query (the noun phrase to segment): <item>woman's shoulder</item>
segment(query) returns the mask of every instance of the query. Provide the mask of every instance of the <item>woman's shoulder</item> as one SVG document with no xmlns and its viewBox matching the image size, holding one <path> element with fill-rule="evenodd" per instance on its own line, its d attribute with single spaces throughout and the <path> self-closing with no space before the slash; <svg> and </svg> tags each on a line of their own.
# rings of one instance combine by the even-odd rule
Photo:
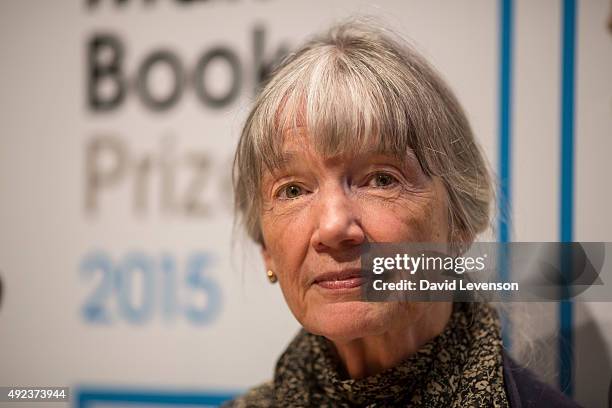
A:
<svg viewBox="0 0 612 408">
<path fill-rule="evenodd" d="M 234 408 L 257 407 L 273 407 L 273 383 L 271 380 L 250 389 L 244 394 L 239 396 L 232 400 L 225 403 L 220 407 L 224 408 Z"/>
<path fill-rule="evenodd" d="M 505 351 L 503 354 L 503 361 L 504 381 L 509 402 L 511 408 L 533 408 L 548 407 L 571 408 L 580 408 L 580 405 L 571 400 L 559 391 L 547 384 L 539 380 L 533 372 L 515 362 Z"/>
</svg>

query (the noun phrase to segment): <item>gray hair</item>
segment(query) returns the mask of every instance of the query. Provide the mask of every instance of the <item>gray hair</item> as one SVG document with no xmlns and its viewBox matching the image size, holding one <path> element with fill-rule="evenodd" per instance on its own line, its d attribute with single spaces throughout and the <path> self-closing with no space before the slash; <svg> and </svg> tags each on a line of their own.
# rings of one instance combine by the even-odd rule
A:
<svg viewBox="0 0 612 408">
<path fill-rule="evenodd" d="M 350 20 L 335 26 L 327 33 L 311 40 L 286 57 L 274 71 L 259 93 L 244 125 L 234 158 L 233 179 L 236 219 L 243 223 L 249 236 L 256 242 L 263 244 L 260 220 L 262 202 L 261 191 L 261 177 L 265 169 L 272 170 L 279 166 L 283 138 L 288 129 L 303 125 L 317 152 L 325 156 L 358 151 L 373 144 L 382 152 L 394 155 L 401 160 L 412 149 L 426 175 L 440 177 L 448 193 L 449 222 L 451 237 L 473 238 L 489 226 L 489 209 L 493 194 L 489 172 L 466 117 L 453 93 L 426 60 L 396 35 L 368 23 Z"/>
</svg>

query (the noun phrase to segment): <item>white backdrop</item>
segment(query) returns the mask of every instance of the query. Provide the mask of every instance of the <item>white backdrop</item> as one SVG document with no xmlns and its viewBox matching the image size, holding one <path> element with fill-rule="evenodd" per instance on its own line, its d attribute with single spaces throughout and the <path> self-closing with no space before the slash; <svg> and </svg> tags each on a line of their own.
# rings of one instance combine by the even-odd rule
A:
<svg viewBox="0 0 612 408">
<path fill-rule="evenodd" d="M 498 167 L 500 55 L 500 9 L 497 1 L 323 1 L 236 0 L 186 1 L 158 0 L 4 1 L 0 5 L 0 138 L 0 278 L 4 287 L 0 311 L 0 385 L 63 385 L 78 389 L 137 390 L 140 394 L 166 392 L 237 392 L 271 377 L 275 360 L 298 328 L 277 287 L 269 285 L 257 249 L 238 236 L 232 252 L 230 161 L 238 135 L 258 82 L 258 73 L 279 54 L 335 21 L 355 14 L 375 15 L 406 36 L 441 71 L 461 101 L 494 169 Z M 514 4 L 512 115 L 512 239 L 522 241 L 556 241 L 559 237 L 559 187 L 562 3 L 558 0 L 533 1 L 517 0 Z M 611 195 L 610 187 L 612 139 L 612 33 L 605 27 L 611 6 L 607 0 L 578 1 L 577 15 L 574 240 L 612 242 Z M 612 321 L 609 304 L 582 304 L 575 307 L 576 398 L 588 406 L 603 405 L 612 373 Z M 533 317 L 541 321 L 532 337 L 548 341 L 557 334 L 557 305 L 543 305 Z M 545 358 L 554 369 L 557 356 L 553 346 Z M 121 90 L 124 96 L 104 111 L 98 105 L 111 102 Z M 167 102 L 160 109 L 146 103 L 151 100 Z M 554 382 L 555 373 L 547 371 L 545 377 Z"/>
</svg>

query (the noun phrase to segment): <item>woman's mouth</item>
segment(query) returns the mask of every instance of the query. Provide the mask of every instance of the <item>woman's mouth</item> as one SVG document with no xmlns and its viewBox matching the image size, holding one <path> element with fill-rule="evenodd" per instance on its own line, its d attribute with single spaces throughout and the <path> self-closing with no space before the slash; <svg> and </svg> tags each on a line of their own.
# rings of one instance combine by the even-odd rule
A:
<svg viewBox="0 0 612 408">
<path fill-rule="evenodd" d="M 324 273 L 320 275 L 314 280 L 313 284 L 317 285 L 322 288 L 332 290 L 350 289 L 358 287 L 362 285 L 364 280 L 359 269 L 351 269 L 342 271 Z"/>
</svg>

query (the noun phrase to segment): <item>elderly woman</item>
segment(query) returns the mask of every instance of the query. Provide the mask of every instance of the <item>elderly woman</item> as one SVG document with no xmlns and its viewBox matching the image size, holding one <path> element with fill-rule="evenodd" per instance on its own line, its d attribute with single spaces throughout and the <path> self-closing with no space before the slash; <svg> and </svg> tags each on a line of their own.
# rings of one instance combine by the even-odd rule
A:
<svg viewBox="0 0 612 408">
<path fill-rule="evenodd" d="M 336 406 L 519 407 L 535 401 L 537 406 L 574 406 L 561 395 L 516 366 L 504 352 L 496 310 L 485 303 L 466 304 L 446 302 L 366 302 L 361 299 L 360 255 L 368 242 L 424 242 L 468 244 L 487 227 L 492 196 L 490 176 L 466 118 L 454 95 L 425 60 L 395 37 L 363 23 L 348 22 L 335 27 L 324 36 L 308 42 L 283 61 L 260 92 L 244 126 L 235 157 L 234 180 L 236 208 L 250 237 L 260 245 L 270 282 L 278 282 L 291 312 L 303 327 L 278 360 L 273 380 L 257 387 L 231 402 L 229 406 Z"/>
</svg>

